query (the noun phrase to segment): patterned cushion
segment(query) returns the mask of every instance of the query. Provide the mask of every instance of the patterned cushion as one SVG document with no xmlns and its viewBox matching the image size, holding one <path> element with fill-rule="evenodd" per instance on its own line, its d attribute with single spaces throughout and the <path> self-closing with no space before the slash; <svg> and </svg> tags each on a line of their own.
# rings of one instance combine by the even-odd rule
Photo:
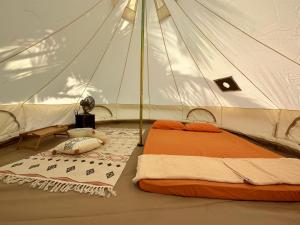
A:
<svg viewBox="0 0 300 225">
<path fill-rule="evenodd" d="M 74 128 L 76 129 L 72 129 L 68 130 L 68 132 L 69 136 L 74 138 L 77 137 L 91 137 L 93 132 L 93 129 L 91 128 Z"/>
<path fill-rule="evenodd" d="M 79 137 L 77 138 L 73 138 L 62 143 L 58 145 L 53 149 L 52 154 L 60 153 L 67 154 L 78 154 L 93 150 L 101 146 L 102 142 L 102 141 L 96 138 L 86 137 Z"/>
<path fill-rule="evenodd" d="M 103 142 L 104 143 L 102 144 L 107 143 L 108 138 L 106 134 L 103 132 L 96 130 L 95 130 L 91 128 L 74 128 L 76 129 L 72 129 L 68 130 L 68 132 L 69 136 L 74 138 L 77 137 L 92 137 L 97 138 Z"/>
</svg>

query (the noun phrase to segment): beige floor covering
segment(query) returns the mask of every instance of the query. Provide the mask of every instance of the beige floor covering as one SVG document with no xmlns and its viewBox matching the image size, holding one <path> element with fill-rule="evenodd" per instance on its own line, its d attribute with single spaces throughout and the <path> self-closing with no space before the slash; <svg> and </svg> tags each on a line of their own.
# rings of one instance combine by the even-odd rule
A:
<svg viewBox="0 0 300 225">
<path fill-rule="evenodd" d="M 131 181 L 135 174 L 135 169 L 137 161 L 137 156 L 142 153 L 142 148 L 137 147 L 127 165 L 116 186 L 118 196 L 107 199 L 75 193 L 51 193 L 30 188 L 25 186 L 9 185 L 0 183 L 0 225 L 42 225 L 46 224 L 53 225 L 84 224 L 88 225 L 99 224 L 108 224 L 112 225 L 119 224 L 144 225 L 142 224 L 161 225 L 185 225 L 201 225 L 219 224 L 242 225 L 274 225 L 285 225 L 300 224 L 300 203 L 253 202 L 245 201 L 237 201 L 197 198 L 189 198 L 174 196 L 169 196 L 152 193 L 143 192 L 133 185 Z M 11 145 L 0 149 L 0 166 L 19 160 L 25 157 L 50 148 L 63 140 L 63 136 L 56 138 L 49 138 L 42 143 L 39 151 L 34 150 L 24 149 L 15 150 L 15 145 Z M 110 127 L 137 127 L 137 124 L 111 124 Z"/>
</svg>

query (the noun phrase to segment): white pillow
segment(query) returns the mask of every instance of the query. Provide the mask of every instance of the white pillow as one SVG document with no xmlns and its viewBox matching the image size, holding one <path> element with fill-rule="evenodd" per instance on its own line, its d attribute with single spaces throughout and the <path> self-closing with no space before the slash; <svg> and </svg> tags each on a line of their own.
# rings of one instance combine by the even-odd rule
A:
<svg viewBox="0 0 300 225">
<path fill-rule="evenodd" d="M 102 141 L 96 138 L 86 137 L 80 137 L 78 138 L 73 138 L 62 143 L 58 145 L 53 149 L 52 154 L 60 153 L 67 154 L 78 154 L 93 150 L 101 146 L 102 142 Z"/>
<path fill-rule="evenodd" d="M 103 142 L 104 143 L 102 144 L 107 143 L 108 139 L 107 135 L 103 132 L 102 131 L 94 130 L 93 131 L 93 132 L 91 136 L 92 137 L 97 138 Z"/>
<path fill-rule="evenodd" d="M 72 138 L 79 137 L 91 137 L 93 133 L 93 128 L 74 128 L 76 129 L 71 129 L 67 131 L 70 137 L 74 137 Z"/>
</svg>

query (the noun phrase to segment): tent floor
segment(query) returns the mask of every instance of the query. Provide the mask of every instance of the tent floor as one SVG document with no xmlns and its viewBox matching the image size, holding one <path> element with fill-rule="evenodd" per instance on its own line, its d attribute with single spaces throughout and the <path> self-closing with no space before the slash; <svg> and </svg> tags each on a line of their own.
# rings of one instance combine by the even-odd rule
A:
<svg viewBox="0 0 300 225">
<path fill-rule="evenodd" d="M 93 197 L 72 192 L 66 193 L 51 193 L 13 184 L 9 185 L 0 183 L 0 225 L 49 224 L 65 225 L 70 224 L 133 224 L 154 224 L 158 225 L 173 224 L 187 224 L 191 225 L 196 224 L 231 224 L 250 225 L 254 224 L 258 225 L 262 224 L 299 224 L 300 218 L 300 203 L 255 202 L 245 201 L 238 201 L 198 198 L 191 198 L 165 195 L 143 192 L 136 186 L 132 184 L 131 180 L 135 174 L 135 170 L 138 156 L 142 153 L 142 148 L 137 147 L 127 165 L 115 187 L 118 197 L 106 198 Z M 41 145 L 39 150 L 22 149 L 16 150 L 15 144 L 4 147 L 0 149 L 0 166 L 7 164 L 48 149 L 61 142 L 66 137 L 57 137 L 59 138 L 46 139 Z M 99 126 L 120 127 L 137 127 L 137 123 L 114 123 Z M 144 127 L 149 127 L 149 124 Z"/>
</svg>

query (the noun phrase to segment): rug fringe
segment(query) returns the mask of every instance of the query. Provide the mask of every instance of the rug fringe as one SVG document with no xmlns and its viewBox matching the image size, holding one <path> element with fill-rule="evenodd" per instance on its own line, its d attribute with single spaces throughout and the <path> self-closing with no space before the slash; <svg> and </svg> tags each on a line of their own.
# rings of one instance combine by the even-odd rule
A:
<svg viewBox="0 0 300 225">
<path fill-rule="evenodd" d="M 116 196 L 116 192 L 113 189 L 113 187 L 105 186 L 100 187 L 95 185 L 78 183 L 74 183 L 55 180 L 47 179 L 36 177 L 35 178 L 22 176 L 11 174 L 1 174 L 0 177 L 0 181 L 1 181 L 7 184 L 16 184 L 21 185 L 26 183 L 30 183 L 31 188 L 36 188 L 42 190 L 52 192 L 64 192 L 73 191 L 86 194 L 99 196 L 104 197 Z"/>
</svg>

